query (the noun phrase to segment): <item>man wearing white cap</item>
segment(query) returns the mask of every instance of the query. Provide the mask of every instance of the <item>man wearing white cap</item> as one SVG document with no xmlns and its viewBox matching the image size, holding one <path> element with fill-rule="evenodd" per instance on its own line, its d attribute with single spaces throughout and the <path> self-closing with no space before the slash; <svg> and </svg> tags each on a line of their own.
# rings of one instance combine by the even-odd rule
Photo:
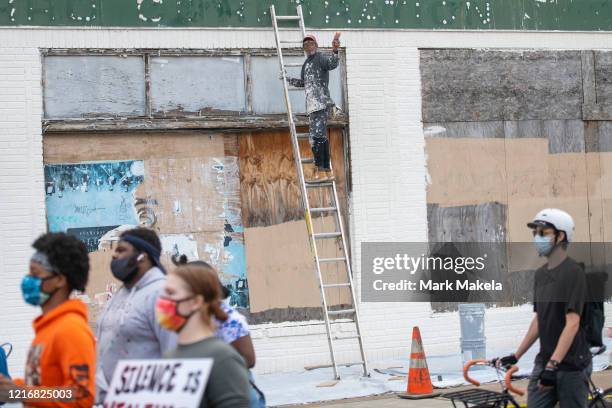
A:
<svg viewBox="0 0 612 408">
<path fill-rule="evenodd" d="M 535 315 L 523 340 L 516 352 L 500 359 L 498 364 L 506 366 L 516 364 L 539 337 L 540 351 L 536 357 L 534 367 L 528 388 L 528 408 L 553 408 L 558 401 L 561 408 L 570 408 L 586 407 L 588 395 L 588 378 L 592 368 L 591 357 L 585 331 L 581 327 L 581 318 L 587 297 L 587 286 L 585 272 L 582 266 L 567 255 L 567 247 L 572 241 L 575 227 L 572 217 L 563 210 L 548 208 L 539 212 L 527 226 L 532 229 L 534 246 L 540 256 L 546 257 L 547 263 L 536 271 L 534 287 L 534 309 Z"/>
<path fill-rule="evenodd" d="M 328 86 L 329 82 L 329 72 L 337 67 L 339 63 L 338 50 L 340 46 L 340 33 L 336 32 L 332 43 L 334 51 L 330 54 L 318 53 L 318 43 L 316 37 L 312 34 L 306 35 L 303 40 L 303 48 L 308 57 L 301 68 L 301 78 L 288 78 L 288 82 L 293 86 L 305 88 L 306 104 L 306 111 L 309 116 L 310 134 L 309 138 L 315 162 L 315 179 L 320 179 L 319 172 L 323 172 L 326 179 L 331 179 L 330 152 L 327 130 L 327 120 L 330 110 L 335 105 L 331 98 Z"/>
</svg>

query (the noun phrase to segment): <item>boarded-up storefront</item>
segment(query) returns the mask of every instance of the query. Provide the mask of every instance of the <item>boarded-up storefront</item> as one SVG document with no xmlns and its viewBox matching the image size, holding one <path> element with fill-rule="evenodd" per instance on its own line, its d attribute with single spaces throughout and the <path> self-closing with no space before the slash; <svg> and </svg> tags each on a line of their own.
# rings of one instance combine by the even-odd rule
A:
<svg viewBox="0 0 612 408">
<path fill-rule="evenodd" d="M 251 323 L 293 320 L 308 320 L 321 317 L 320 295 L 301 205 L 297 174 L 284 114 L 281 85 L 277 78 L 276 60 L 266 52 L 190 55 L 135 53 L 121 57 L 100 51 L 93 55 L 54 50 L 45 58 L 45 90 L 44 155 L 48 226 L 51 231 L 65 231 L 77 235 L 88 244 L 92 261 L 91 279 L 86 296 L 95 316 L 120 285 L 111 275 L 109 266 L 113 248 L 121 231 L 139 224 L 155 229 L 162 239 L 164 264 L 171 268 L 171 255 L 185 254 L 191 259 L 202 259 L 214 265 L 231 293 L 230 302 L 249 316 Z M 347 115 L 342 113 L 330 121 L 331 152 L 343 214 L 348 210 Z M 345 105 L 340 69 L 332 75 L 331 90 L 339 106 Z M 350 302 L 348 289 L 340 288 L 328 291 L 328 301 L 332 306 Z M 328 282 L 340 282 L 344 271 L 333 265 L 322 268 Z M 321 207 L 332 205 L 329 193 L 311 192 L 310 201 Z M 340 257 L 338 244 L 332 241 L 323 245 L 321 256 Z M 323 230 L 333 228 L 334 218 L 320 217 L 313 222 Z M 300 141 L 303 154 L 310 157 L 308 141 Z M 308 119 L 300 114 L 298 124 L 305 125 Z M 299 112 L 304 110 L 303 103 L 296 99 Z M 306 166 L 307 178 L 313 167 Z M 91 87 L 92 77 L 98 85 Z"/>
<path fill-rule="evenodd" d="M 551 207 L 561 208 L 571 214 L 577 225 L 574 242 L 608 242 L 612 231 L 612 203 L 609 189 L 612 165 L 612 150 L 609 143 L 612 117 L 609 98 L 611 86 L 608 80 L 612 62 L 609 52 L 577 51 L 491 50 L 440 50 L 421 50 L 423 117 L 426 145 L 428 180 L 427 194 L 429 238 L 431 242 L 481 242 L 512 243 L 531 242 L 532 236 L 526 225 L 540 209 Z M 507 272 L 519 272 L 534 264 L 535 250 L 532 259 L 514 256 L 509 246 L 499 246 L 507 249 L 500 267 Z M 609 255 L 593 253 L 587 264 L 601 265 L 610 263 Z"/>
</svg>

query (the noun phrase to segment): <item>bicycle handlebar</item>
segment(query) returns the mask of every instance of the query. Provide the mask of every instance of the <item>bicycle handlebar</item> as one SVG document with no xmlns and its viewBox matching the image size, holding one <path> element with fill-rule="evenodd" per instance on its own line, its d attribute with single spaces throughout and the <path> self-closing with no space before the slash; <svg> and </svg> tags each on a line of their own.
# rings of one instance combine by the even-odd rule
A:
<svg viewBox="0 0 612 408">
<path fill-rule="evenodd" d="M 470 368 L 474 365 L 490 365 L 490 361 L 483 359 L 474 359 L 476 360 L 471 360 L 466 363 L 463 369 L 463 375 L 465 380 L 476 386 L 480 386 L 480 382 L 476 380 L 471 378 L 468 373 Z"/>
<path fill-rule="evenodd" d="M 513 365 L 507 371 L 504 379 L 504 383 L 506 387 L 509 391 L 514 393 L 522 397 L 525 393 L 525 391 L 517 388 L 515 387 L 511 384 L 513 372 L 514 374 L 517 370 L 518 372 L 518 367 Z"/>
<path fill-rule="evenodd" d="M 469 376 L 469 369 L 474 365 L 486 365 L 494 368 L 499 369 L 495 364 L 488 360 L 484 359 L 474 359 L 476 360 L 471 360 L 466 363 L 463 369 L 463 375 L 465 380 L 472 384 L 476 386 L 480 386 L 482 384 L 480 382 L 474 379 Z M 518 371 L 518 367 L 513 365 L 506 372 L 504 380 L 504 385 L 507 390 L 521 396 L 525 395 L 525 391 L 514 387 L 511 383 L 513 374 Z"/>
</svg>

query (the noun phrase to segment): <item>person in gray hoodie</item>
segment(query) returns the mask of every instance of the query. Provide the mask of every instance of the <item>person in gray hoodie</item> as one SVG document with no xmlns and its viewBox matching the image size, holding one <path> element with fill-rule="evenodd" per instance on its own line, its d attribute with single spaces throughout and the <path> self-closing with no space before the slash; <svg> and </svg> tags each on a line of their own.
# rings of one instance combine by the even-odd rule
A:
<svg viewBox="0 0 612 408">
<path fill-rule="evenodd" d="M 98 365 L 96 373 L 97 404 L 103 403 L 118 360 L 125 359 L 150 359 L 161 358 L 164 353 L 175 348 L 177 339 L 175 333 L 161 328 L 155 314 L 156 301 L 166 282 L 165 271 L 160 261 L 161 243 L 156 233 L 152 230 L 144 228 L 135 228 L 122 233 L 114 250 L 111 266 L 111 271 L 114 277 L 123 282 L 123 286 L 113 296 L 106 306 L 98 322 L 96 334 L 98 341 Z"/>
<path fill-rule="evenodd" d="M 300 78 L 287 78 L 290 85 L 304 88 L 306 99 L 306 111 L 309 116 L 310 134 L 309 139 L 313 154 L 315 167 L 314 178 L 321 181 L 333 178 L 331 173 L 329 140 L 327 132 L 327 119 L 331 110 L 335 104 L 331 98 L 328 86 L 329 82 L 329 72 L 337 67 L 339 63 L 338 51 L 340 46 L 340 33 L 336 32 L 332 43 L 333 49 L 332 53 L 323 53 L 318 51 L 318 43 L 316 37 L 310 33 L 303 38 L 303 47 L 307 57 L 302 67 Z M 320 172 L 324 173 L 322 178 Z"/>
</svg>

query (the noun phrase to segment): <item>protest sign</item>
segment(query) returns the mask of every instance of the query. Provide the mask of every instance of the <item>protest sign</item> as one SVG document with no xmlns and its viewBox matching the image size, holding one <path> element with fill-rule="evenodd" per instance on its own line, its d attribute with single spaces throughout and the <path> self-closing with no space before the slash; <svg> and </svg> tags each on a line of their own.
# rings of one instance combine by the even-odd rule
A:
<svg viewBox="0 0 612 408">
<path fill-rule="evenodd" d="M 213 359 L 157 359 L 155 360 L 123 360 L 119 362 L 114 372 L 107 396 L 104 402 L 104 408 L 198 408 L 200 404 L 213 363 Z"/>
</svg>

